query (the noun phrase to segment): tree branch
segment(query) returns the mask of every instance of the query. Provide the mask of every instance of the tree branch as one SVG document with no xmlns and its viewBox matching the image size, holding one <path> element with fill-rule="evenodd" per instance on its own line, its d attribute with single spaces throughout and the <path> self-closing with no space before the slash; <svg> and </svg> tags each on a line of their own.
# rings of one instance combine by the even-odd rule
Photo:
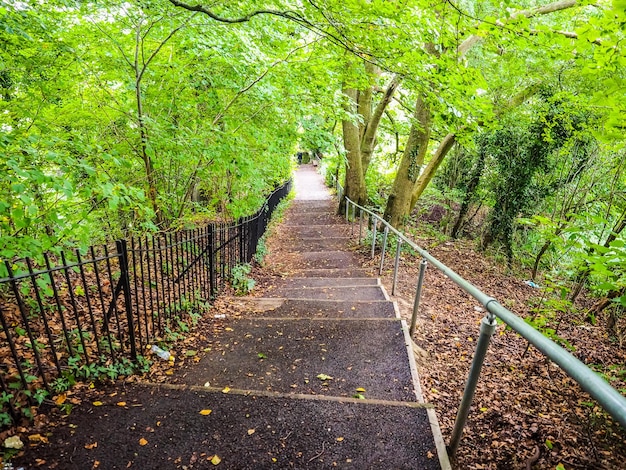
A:
<svg viewBox="0 0 626 470">
<path fill-rule="evenodd" d="M 226 112 L 234 103 L 240 96 L 249 90 L 255 85 L 263 79 L 273 68 L 282 63 L 287 61 L 291 55 L 292 55 L 297 51 L 307 47 L 312 44 L 318 41 L 318 39 L 313 41 L 297 47 L 293 49 L 287 54 L 285 58 L 279 60 L 270 65 L 263 73 L 246 86 L 237 92 L 235 95 L 221 111 L 217 114 L 212 123 L 214 126 L 223 117 Z"/>
<path fill-rule="evenodd" d="M 551 13 L 571 8 L 578 5 L 578 0 L 560 0 L 549 4 L 528 10 L 522 10 L 514 13 L 507 19 L 501 19 L 489 24 L 505 28 L 507 23 L 521 16 L 528 18 Z M 468 51 L 472 47 L 476 44 L 481 41 L 482 37 L 476 35 L 472 35 L 465 40 L 458 46 L 457 51 L 458 57 L 463 57 Z M 447 2 L 458 12 L 463 15 L 482 22 L 486 21 L 471 16 L 464 12 L 456 5 L 451 1 Z"/>
</svg>

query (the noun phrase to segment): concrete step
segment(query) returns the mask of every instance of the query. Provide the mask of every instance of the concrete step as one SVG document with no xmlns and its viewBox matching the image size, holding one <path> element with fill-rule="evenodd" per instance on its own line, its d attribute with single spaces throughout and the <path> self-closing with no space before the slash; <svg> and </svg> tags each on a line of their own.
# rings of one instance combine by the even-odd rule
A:
<svg viewBox="0 0 626 470">
<path fill-rule="evenodd" d="M 343 221 L 341 217 L 324 212 L 304 212 L 302 213 L 290 213 L 285 219 L 283 223 L 284 227 L 297 226 L 320 225 L 341 225 Z"/>
<path fill-rule="evenodd" d="M 331 278 L 338 277 L 372 277 L 373 273 L 371 270 L 363 268 L 328 269 L 320 269 L 312 268 L 314 269 L 299 268 L 288 271 L 290 274 L 297 277 L 327 277 Z"/>
<path fill-rule="evenodd" d="M 241 297 L 233 301 L 234 307 L 241 311 L 249 312 L 253 318 L 269 317 L 274 318 L 334 318 L 338 319 L 345 318 L 397 318 L 396 309 L 392 301 L 356 301 L 334 300 L 296 300 L 275 298 Z"/>
<path fill-rule="evenodd" d="M 401 403 L 395 404 L 349 399 L 333 401 L 311 397 L 293 397 L 256 393 L 224 393 L 196 388 L 181 388 L 139 384 L 125 386 L 116 397 L 103 399 L 103 406 L 97 407 L 88 404 L 76 408 L 66 419 L 70 425 L 57 428 L 47 443 L 43 443 L 11 460 L 15 467 L 38 468 L 43 460 L 45 468 L 76 470 L 96 468 L 157 470 L 175 468 L 204 469 L 215 467 L 210 461 L 216 454 L 221 461 L 216 468 L 233 469 L 299 468 L 304 469 L 348 468 L 439 469 L 435 444 L 430 432 L 428 410 L 423 406 Z M 122 399 L 129 404 L 123 407 L 115 404 Z M 199 414 L 200 410 L 212 410 L 208 415 Z"/>
<path fill-rule="evenodd" d="M 199 362 L 190 368 L 184 368 L 173 376 L 173 382 L 191 385 L 203 385 L 208 382 L 211 386 L 254 390 L 350 397 L 355 394 L 357 388 L 365 388 L 367 398 L 401 401 L 417 401 L 402 323 L 396 319 L 361 320 L 305 319 L 253 319 L 241 318 L 229 321 L 214 333 L 209 344 L 211 350 L 202 356 Z M 326 380 L 318 378 L 321 373 L 334 378 Z"/>
<path fill-rule="evenodd" d="M 305 210 L 319 212 L 325 212 L 332 213 L 336 212 L 338 205 L 336 201 L 332 199 L 326 199 L 324 200 L 293 200 L 290 205 L 288 209 L 290 211 L 294 209 L 299 210 Z"/>
<path fill-rule="evenodd" d="M 347 237 L 351 237 L 351 228 L 349 225 L 339 224 L 333 224 L 329 225 L 311 225 L 307 226 L 297 225 L 288 226 L 283 224 L 282 229 L 284 234 L 287 239 L 294 238 L 298 239 L 305 238 L 326 238 Z"/>
<path fill-rule="evenodd" d="M 273 268 L 277 270 L 286 269 L 292 270 L 297 269 L 339 269 L 354 268 L 359 269 L 362 265 L 361 259 L 355 254 L 343 251 L 327 251 L 325 252 L 306 252 L 286 254 L 281 260 L 274 263 Z"/>
<path fill-rule="evenodd" d="M 317 278 L 313 277 L 292 277 L 288 278 L 275 280 L 270 287 L 271 289 L 286 288 L 300 288 L 323 287 L 344 287 L 348 286 L 352 287 L 359 286 L 379 286 L 380 282 L 378 278 L 370 277 L 342 278 L 335 278 L 321 277 Z"/>
<path fill-rule="evenodd" d="M 290 299 L 325 300 L 365 301 L 372 300 L 389 300 L 380 286 L 358 286 L 354 287 L 344 286 L 342 287 L 300 287 L 294 288 L 284 287 L 280 287 L 273 289 L 268 289 L 264 294 L 265 297 L 276 297 Z"/>
<path fill-rule="evenodd" d="M 293 238 L 281 245 L 287 250 L 296 252 L 311 251 L 309 252 L 322 251 L 335 251 L 345 249 L 355 243 L 353 238 L 349 237 L 331 237 L 326 238 Z"/>
</svg>

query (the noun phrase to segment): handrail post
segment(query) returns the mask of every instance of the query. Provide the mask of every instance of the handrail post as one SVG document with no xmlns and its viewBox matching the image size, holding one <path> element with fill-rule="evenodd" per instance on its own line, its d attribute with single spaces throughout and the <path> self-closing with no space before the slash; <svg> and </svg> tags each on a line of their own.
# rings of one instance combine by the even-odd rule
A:
<svg viewBox="0 0 626 470">
<path fill-rule="evenodd" d="M 386 246 L 387 241 L 388 233 L 389 230 L 387 225 L 385 225 L 383 240 L 381 258 L 379 270 L 379 276 L 382 275 L 384 262 L 385 258 Z"/>
<path fill-rule="evenodd" d="M 487 312 L 481 321 L 480 333 L 466 385 L 458 411 L 454 427 L 448 448 L 448 454 L 453 459 L 457 451 L 473 398 L 484 360 L 490 341 L 491 337 L 494 332 L 497 325 L 495 316 L 492 312 Z"/>
<path fill-rule="evenodd" d="M 346 222 L 350 223 L 349 222 L 349 206 L 351 201 L 349 201 L 346 197 L 345 202 L 346 200 L 345 209 L 345 214 Z"/>
<path fill-rule="evenodd" d="M 377 224 L 378 220 L 376 216 L 372 216 L 373 222 L 373 233 L 371 251 L 371 257 L 373 260 L 375 253 L 376 240 L 377 232 Z"/>
<path fill-rule="evenodd" d="M 416 291 L 413 308 L 411 323 L 409 332 L 411 338 L 415 331 L 417 319 L 417 315 L 421 298 L 422 289 L 425 271 L 428 262 L 424 259 L 421 260 Z"/>
<path fill-rule="evenodd" d="M 359 245 L 361 244 L 362 234 L 363 213 L 363 212 L 360 208 L 359 210 L 359 239 L 358 243 Z"/>
<path fill-rule="evenodd" d="M 394 267 L 394 271 L 392 287 L 392 296 L 395 295 L 396 288 L 397 282 L 397 275 L 399 266 L 400 254 L 401 247 L 402 243 L 402 240 L 399 236 L 397 239 L 396 249 L 396 253 Z"/>
</svg>

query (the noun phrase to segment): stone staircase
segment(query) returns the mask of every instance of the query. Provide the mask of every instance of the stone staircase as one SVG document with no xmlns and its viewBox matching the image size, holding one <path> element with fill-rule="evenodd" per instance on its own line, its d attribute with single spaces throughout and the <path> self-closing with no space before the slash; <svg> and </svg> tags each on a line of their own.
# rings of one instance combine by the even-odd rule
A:
<svg viewBox="0 0 626 470">
<path fill-rule="evenodd" d="M 195 364 L 172 376 L 170 384 L 136 384 L 114 392 L 111 404 L 76 411 L 90 414 L 90 428 L 60 427 L 40 458 L 58 462 L 57 468 L 138 468 L 142 469 L 195 468 L 259 469 L 271 468 L 444 469 L 450 468 L 433 409 L 422 400 L 408 329 L 377 278 L 363 268 L 357 255 L 349 249 L 351 227 L 333 214 L 337 208 L 313 167 L 303 166 L 296 174 L 296 195 L 277 233 L 281 247 L 281 258 L 272 260 L 271 270 L 279 275 L 255 297 L 233 299 L 233 312 L 210 337 L 210 345 Z M 113 400 L 126 400 L 125 407 L 114 405 Z M 212 410 L 204 416 L 200 410 Z"/>
</svg>

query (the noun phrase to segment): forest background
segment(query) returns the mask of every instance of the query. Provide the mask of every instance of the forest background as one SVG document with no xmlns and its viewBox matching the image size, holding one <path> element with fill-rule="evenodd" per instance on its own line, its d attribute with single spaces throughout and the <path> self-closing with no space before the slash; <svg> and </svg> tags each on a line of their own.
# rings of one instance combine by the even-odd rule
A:
<svg viewBox="0 0 626 470">
<path fill-rule="evenodd" d="M 624 0 L 491 2 L 402 0 L 211 1 L 203 5 L 163 0 L 133 2 L 52 0 L 18 2 L 1 0 L 0 13 L 0 259 L 8 260 L 89 245 L 118 237 L 163 231 L 252 214 L 271 189 L 289 177 L 299 149 L 321 157 L 326 174 L 342 181 L 348 198 L 381 211 L 386 219 L 412 233 L 427 231 L 439 240 L 466 238 L 549 295 L 550 303 L 528 321 L 563 345 L 557 326 L 571 315 L 582 292 L 588 298 L 582 320 L 593 323 L 602 315 L 608 338 L 623 349 L 626 296 L 626 201 L 624 169 L 625 47 L 626 16 Z M 626 378 L 624 364 L 604 364 L 602 371 L 612 381 Z"/>
</svg>

